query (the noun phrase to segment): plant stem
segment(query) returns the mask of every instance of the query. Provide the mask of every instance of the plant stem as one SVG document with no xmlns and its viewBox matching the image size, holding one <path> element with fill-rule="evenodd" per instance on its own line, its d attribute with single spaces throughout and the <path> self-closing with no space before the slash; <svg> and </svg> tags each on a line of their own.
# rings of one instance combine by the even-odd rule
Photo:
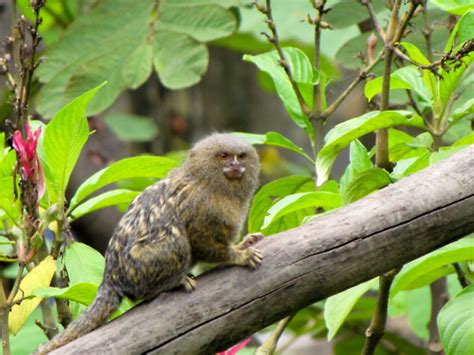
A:
<svg viewBox="0 0 474 355">
<path fill-rule="evenodd" d="M 428 1 L 425 1 L 423 5 L 423 9 L 424 25 L 422 32 L 425 39 L 426 45 L 427 55 L 427 59 L 431 62 L 433 58 L 432 48 L 431 37 L 433 30 L 429 21 L 428 12 Z"/>
<path fill-rule="evenodd" d="M 458 280 L 460 284 L 463 288 L 465 288 L 470 285 L 470 283 L 467 279 L 464 272 L 459 264 L 460 263 L 454 263 L 453 266 L 455 268 L 458 278 Z"/>
<path fill-rule="evenodd" d="M 275 330 L 264 342 L 256 351 L 255 355 L 270 355 L 274 353 L 276 349 L 279 339 L 283 333 L 285 329 L 292 319 L 295 314 L 293 314 L 281 320 L 278 324 Z"/>
<path fill-rule="evenodd" d="M 384 334 L 387 317 L 388 305 L 391 285 L 395 276 L 399 271 L 401 269 L 394 269 L 385 274 L 381 275 L 379 278 L 379 288 L 376 309 L 366 333 L 366 337 L 363 349 L 361 353 L 363 355 L 367 355 L 374 354 L 376 346 Z"/>
<path fill-rule="evenodd" d="M 439 355 L 444 354 L 442 345 L 440 341 L 439 333 L 437 323 L 437 318 L 439 313 L 442 308 L 447 302 L 449 298 L 447 288 L 447 281 L 446 277 L 442 277 L 430 285 L 431 299 L 432 303 L 431 308 L 431 317 L 428 325 L 429 333 L 429 338 L 428 349 L 430 355 Z"/>
<path fill-rule="evenodd" d="M 316 157 L 323 146 L 325 118 L 322 115 L 322 99 L 321 86 L 320 85 L 314 85 L 313 90 L 313 106 L 312 121 L 315 132 L 315 142 L 313 146 L 314 152 L 314 156 Z M 312 4 L 316 12 L 315 18 L 311 21 L 314 25 L 314 39 L 315 37 L 314 56 L 313 63 L 316 70 L 320 73 L 321 41 L 321 23 L 324 12 L 324 7 L 327 0 L 312 0 Z M 315 176 L 315 182 L 317 179 L 317 173 Z"/>
<path fill-rule="evenodd" d="M 371 70 L 382 60 L 383 56 L 382 57 L 383 51 L 381 51 L 374 60 L 374 62 L 369 65 L 360 72 L 359 74 L 351 83 L 335 100 L 322 114 L 323 118 L 328 118 L 346 98 L 352 91 L 362 80 L 366 79 Z"/>
<path fill-rule="evenodd" d="M 396 37 L 396 29 L 398 25 L 398 17 L 401 4 L 401 0 L 396 0 L 393 6 L 390 19 L 385 37 L 383 81 L 382 86 L 380 111 L 384 111 L 387 110 L 389 106 L 390 84 L 391 66 L 393 55 L 393 49 L 390 42 Z M 388 170 L 390 169 L 388 142 L 388 133 L 387 129 L 381 129 L 376 132 L 376 165 L 381 168 Z"/>
<path fill-rule="evenodd" d="M 1 279 L 0 286 L 0 310 L 1 322 L 2 344 L 2 354 L 7 355 L 11 354 L 10 348 L 9 337 L 9 316 L 10 308 L 8 304 L 5 292 L 3 283 L 3 279 Z"/>
</svg>

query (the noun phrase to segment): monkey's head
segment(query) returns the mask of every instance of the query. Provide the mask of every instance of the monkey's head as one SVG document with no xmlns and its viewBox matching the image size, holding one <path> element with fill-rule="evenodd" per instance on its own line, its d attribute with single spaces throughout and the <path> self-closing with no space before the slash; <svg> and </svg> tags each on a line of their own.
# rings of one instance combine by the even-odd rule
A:
<svg viewBox="0 0 474 355">
<path fill-rule="evenodd" d="M 213 134 L 196 143 L 191 150 L 184 166 L 195 176 L 199 179 L 211 184 L 214 189 L 221 190 L 226 193 L 236 193 L 246 198 L 254 192 L 257 186 L 260 167 L 257 153 L 253 146 L 242 139 L 231 134 Z"/>
</svg>

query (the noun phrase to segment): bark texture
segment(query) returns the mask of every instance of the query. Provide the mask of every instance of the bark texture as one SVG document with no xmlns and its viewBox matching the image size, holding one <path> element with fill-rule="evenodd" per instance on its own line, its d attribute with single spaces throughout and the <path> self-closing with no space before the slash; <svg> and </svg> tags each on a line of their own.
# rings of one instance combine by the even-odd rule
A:
<svg viewBox="0 0 474 355">
<path fill-rule="evenodd" d="M 235 267 L 223 268 L 207 273 L 197 278 L 197 290 L 188 295 L 182 290 L 163 294 L 153 301 L 139 306 L 108 324 L 57 350 L 54 354 L 99 353 L 208 354 L 225 349 L 262 328 L 306 306 L 388 271 L 474 231 L 474 146 L 470 146 L 454 156 L 339 210 L 334 211 L 309 224 L 267 238 L 258 245 L 264 254 L 264 264 L 256 271 Z"/>
</svg>

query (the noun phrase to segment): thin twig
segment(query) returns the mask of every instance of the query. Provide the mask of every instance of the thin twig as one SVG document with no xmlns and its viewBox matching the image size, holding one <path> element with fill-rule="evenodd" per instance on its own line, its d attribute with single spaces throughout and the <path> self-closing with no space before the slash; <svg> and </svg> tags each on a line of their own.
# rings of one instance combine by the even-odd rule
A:
<svg viewBox="0 0 474 355">
<path fill-rule="evenodd" d="M 312 123 L 315 131 L 315 135 L 313 149 L 314 156 L 317 156 L 323 146 L 324 132 L 324 118 L 322 115 L 322 94 L 320 85 L 313 85 L 313 102 Z M 326 0 L 312 0 L 311 2 L 316 12 L 314 19 L 309 16 L 307 17 L 309 22 L 314 25 L 314 56 L 313 63 L 316 70 L 320 73 L 321 45 L 321 40 L 322 18 L 326 10 L 324 9 Z M 315 181 L 317 181 L 317 174 L 315 177 Z"/>
<path fill-rule="evenodd" d="M 379 277 L 379 287 L 376 310 L 371 321 L 370 325 L 366 331 L 366 337 L 363 349 L 361 353 L 363 355 L 369 355 L 374 354 L 376 346 L 384 334 L 387 317 L 388 303 L 389 302 L 390 290 L 393 280 L 396 275 L 400 270 L 400 268 L 392 270 L 385 274 Z"/>
<path fill-rule="evenodd" d="M 354 79 L 351 83 L 335 100 L 322 114 L 323 117 L 328 118 L 339 106 L 352 91 L 356 87 L 358 83 L 367 78 L 367 76 L 378 63 L 382 60 L 383 56 L 383 51 L 381 51 L 374 60 L 373 63 L 369 64 L 367 67 L 360 71 L 359 75 Z"/>
<path fill-rule="evenodd" d="M 295 80 L 289 64 L 284 52 L 281 46 L 277 30 L 274 21 L 272 13 L 271 4 L 271 0 L 266 0 L 266 6 L 261 5 L 256 1 L 253 2 L 253 5 L 262 13 L 266 16 L 266 22 L 272 34 L 272 36 L 264 32 L 262 33 L 267 39 L 273 45 L 277 51 L 279 58 L 279 63 L 282 67 L 287 75 L 294 91 L 297 97 L 297 99 L 303 113 L 310 119 L 312 118 L 312 113 L 304 101 L 303 97 L 299 89 Z"/>
<path fill-rule="evenodd" d="M 428 325 L 429 333 L 429 338 L 428 349 L 430 355 L 439 355 L 443 354 L 443 347 L 440 341 L 439 332 L 437 322 L 438 315 L 442 308 L 447 302 L 449 300 L 449 296 L 447 288 L 447 281 L 446 277 L 442 277 L 430 285 L 431 299 L 431 317 Z"/>
<path fill-rule="evenodd" d="M 2 353 L 5 355 L 10 355 L 9 330 L 9 317 L 10 307 L 6 306 L 8 304 L 5 292 L 3 283 L 3 279 L 0 279 L 0 307 L 1 323 L 2 345 Z"/>
<path fill-rule="evenodd" d="M 427 57 L 430 62 L 433 60 L 432 55 L 433 55 L 432 50 L 431 35 L 433 31 L 433 29 L 429 21 L 428 10 L 428 1 L 425 1 L 423 5 L 424 26 L 422 30 L 423 35 L 425 39 L 427 53 Z"/>
<path fill-rule="evenodd" d="M 256 351 L 255 355 L 270 355 L 274 353 L 276 349 L 279 340 L 285 329 L 292 319 L 295 314 L 293 314 L 281 320 L 278 324 L 275 330 L 264 342 Z"/>
<path fill-rule="evenodd" d="M 470 282 L 468 281 L 464 272 L 459 264 L 460 263 L 453 263 L 453 267 L 454 267 L 457 274 L 458 280 L 460 284 L 463 288 L 465 288 L 470 285 Z"/>
</svg>

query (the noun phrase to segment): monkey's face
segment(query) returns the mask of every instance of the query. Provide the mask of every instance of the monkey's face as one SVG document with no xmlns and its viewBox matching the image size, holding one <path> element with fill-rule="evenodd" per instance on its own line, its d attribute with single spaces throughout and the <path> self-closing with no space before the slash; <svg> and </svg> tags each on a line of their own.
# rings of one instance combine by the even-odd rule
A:
<svg viewBox="0 0 474 355">
<path fill-rule="evenodd" d="M 253 146 L 240 138 L 230 134 L 214 134 L 195 144 L 188 157 L 186 164 L 187 169 L 194 175 L 207 182 L 216 188 L 224 190 L 235 189 L 237 194 L 248 194 L 253 192 L 257 185 L 260 167 L 257 153 Z"/>
<path fill-rule="evenodd" d="M 222 171 L 225 177 L 230 180 L 239 179 L 243 177 L 246 170 L 245 163 L 247 156 L 246 152 L 233 153 L 225 151 L 222 151 L 216 154 L 216 158 L 221 161 L 222 167 Z"/>
</svg>

